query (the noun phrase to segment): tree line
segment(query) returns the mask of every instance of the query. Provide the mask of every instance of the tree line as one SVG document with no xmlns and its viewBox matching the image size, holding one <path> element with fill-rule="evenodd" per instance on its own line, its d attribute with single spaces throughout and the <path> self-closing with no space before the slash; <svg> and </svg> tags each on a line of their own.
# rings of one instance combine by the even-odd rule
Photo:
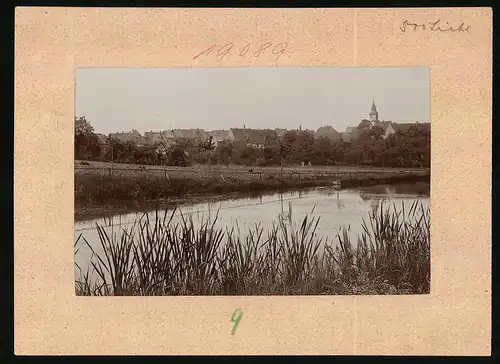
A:
<svg viewBox="0 0 500 364">
<path fill-rule="evenodd" d="M 122 142 L 116 139 L 107 138 L 107 144 L 101 144 L 92 126 L 84 117 L 76 117 L 75 122 L 75 159 L 153 165 L 188 166 L 198 164 L 231 164 L 253 166 L 274 166 L 299 164 L 303 162 L 315 165 L 360 165 L 402 167 L 430 167 L 430 130 L 418 127 L 411 127 L 405 132 L 399 131 L 383 139 L 384 130 L 377 126 L 363 130 L 357 138 L 350 143 L 325 137 L 316 137 L 308 131 L 293 130 L 286 132 L 282 138 L 267 138 L 264 148 L 254 148 L 243 142 L 223 141 L 216 146 L 211 138 L 199 144 L 187 139 L 178 139 L 174 145 L 166 145 L 161 142 L 139 146 L 132 142 Z"/>
</svg>

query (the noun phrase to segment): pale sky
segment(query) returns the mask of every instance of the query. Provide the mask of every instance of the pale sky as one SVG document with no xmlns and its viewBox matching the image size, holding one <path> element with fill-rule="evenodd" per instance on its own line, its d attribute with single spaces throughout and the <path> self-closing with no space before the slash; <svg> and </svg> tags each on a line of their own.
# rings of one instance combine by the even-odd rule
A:
<svg viewBox="0 0 500 364">
<path fill-rule="evenodd" d="M 136 129 L 140 132 L 173 129 L 202 128 L 206 130 L 227 129 L 234 127 L 299 129 L 316 129 L 321 126 L 330 125 L 342 133 L 349 126 L 356 126 L 364 118 L 368 118 L 373 98 L 377 107 L 380 120 L 430 122 L 430 75 L 428 67 L 218 67 L 214 68 L 80 68 L 76 70 L 76 95 L 75 116 L 84 116 L 93 125 L 96 132 L 105 134 Z"/>
</svg>

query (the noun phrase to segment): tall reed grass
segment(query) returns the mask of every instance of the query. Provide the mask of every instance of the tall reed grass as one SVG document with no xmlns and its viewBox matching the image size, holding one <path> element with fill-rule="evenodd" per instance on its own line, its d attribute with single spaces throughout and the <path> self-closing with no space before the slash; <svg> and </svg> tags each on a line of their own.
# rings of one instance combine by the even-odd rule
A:
<svg viewBox="0 0 500 364">
<path fill-rule="evenodd" d="M 97 253 L 81 234 L 75 243 L 75 248 L 83 243 L 93 252 L 85 272 L 77 266 L 76 295 L 279 295 L 424 294 L 430 292 L 430 209 L 415 201 L 407 210 L 404 205 L 399 210 L 394 204 L 382 205 L 361 222 L 363 229 L 356 244 L 350 240 L 349 228 L 341 228 L 331 241 L 317 236 L 316 232 L 320 219 L 312 213 L 303 218 L 299 225 L 294 224 L 292 209 L 286 218 L 278 219 L 265 236 L 263 226 L 257 224 L 242 238 L 237 227 L 223 229 L 216 226 L 217 217 L 212 221 L 203 218 L 199 223 L 176 212 L 145 214 L 128 229 L 123 231 L 119 238 L 109 234 L 104 226 L 96 225 L 103 254 Z"/>
</svg>

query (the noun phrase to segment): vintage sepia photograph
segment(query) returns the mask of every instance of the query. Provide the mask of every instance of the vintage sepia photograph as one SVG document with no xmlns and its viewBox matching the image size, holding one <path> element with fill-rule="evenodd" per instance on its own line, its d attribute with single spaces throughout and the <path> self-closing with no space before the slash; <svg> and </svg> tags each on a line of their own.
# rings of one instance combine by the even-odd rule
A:
<svg viewBox="0 0 500 364">
<path fill-rule="evenodd" d="M 430 236 L 430 181 L 431 143 L 430 76 L 429 67 L 218 67 L 210 68 L 77 68 L 76 72 L 74 128 L 74 238 L 75 294 L 79 296 L 190 296 L 377 295 L 429 294 L 431 289 Z"/>
</svg>

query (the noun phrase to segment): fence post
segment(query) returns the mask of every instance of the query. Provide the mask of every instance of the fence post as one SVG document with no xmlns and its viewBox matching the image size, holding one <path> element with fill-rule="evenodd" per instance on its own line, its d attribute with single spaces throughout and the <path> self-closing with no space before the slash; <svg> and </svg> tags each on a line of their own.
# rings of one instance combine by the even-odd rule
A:
<svg viewBox="0 0 500 364">
<path fill-rule="evenodd" d="M 109 168 L 109 176 L 112 176 L 112 168 Z"/>
</svg>

